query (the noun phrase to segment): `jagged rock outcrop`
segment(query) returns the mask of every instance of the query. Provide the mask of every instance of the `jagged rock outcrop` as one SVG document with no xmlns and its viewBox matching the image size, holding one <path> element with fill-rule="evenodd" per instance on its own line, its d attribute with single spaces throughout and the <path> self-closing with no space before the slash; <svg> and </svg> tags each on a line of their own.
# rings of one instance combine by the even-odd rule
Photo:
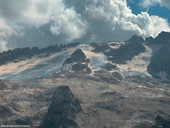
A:
<svg viewBox="0 0 170 128">
<path fill-rule="evenodd" d="M 119 73 L 117 72 L 113 72 L 112 74 L 114 78 L 115 78 L 121 81 L 123 80 L 123 76 Z"/>
<path fill-rule="evenodd" d="M 20 61 L 24 59 L 27 59 L 35 55 L 38 55 L 43 53 L 44 54 L 48 56 L 51 53 L 59 52 L 63 49 L 67 48 L 74 47 L 78 46 L 80 43 L 71 43 L 67 45 L 63 45 L 57 46 L 59 45 L 50 46 L 46 48 L 39 49 L 38 47 L 28 48 L 30 47 L 22 48 L 17 48 L 13 50 L 3 51 L 5 52 L 0 53 L 0 65 L 3 65 L 7 63 L 12 61 L 16 62 Z"/>
<path fill-rule="evenodd" d="M 83 71 L 88 74 L 92 73 L 91 72 L 91 70 L 88 66 L 88 64 L 83 64 L 80 63 L 76 64 L 72 65 L 72 66 L 71 70 L 74 71 Z"/>
<path fill-rule="evenodd" d="M 68 64 L 71 65 L 71 70 L 74 71 L 84 71 L 84 72 L 89 74 L 90 72 L 91 74 L 91 70 L 88 66 L 88 63 L 90 63 L 90 60 L 86 58 L 86 57 L 82 50 L 80 49 L 76 49 L 78 50 L 74 51 L 70 57 L 71 58 L 68 58 L 64 61 L 63 66 L 63 67 Z"/>
<path fill-rule="evenodd" d="M 108 52 L 104 52 L 104 53 L 108 58 L 108 59 L 114 63 L 123 64 L 127 63 L 125 62 L 127 61 L 132 59 L 132 58 L 140 53 L 144 52 L 145 51 L 144 42 L 143 38 L 136 35 L 135 35 L 127 41 L 126 40 L 126 44 L 121 46 L 119 49 L 112 49 Z"/>
<path fill-rule="evenodd" d="M 63 65 L 68 64 L 75 62 L 85 62 L 86 57 L 82 50 L 81 49 L 77 49 L 76 51 L 72 53 L 71 57 L 65 60 Z"/>
<path fill-rule="evenodd" d="M 170 128 L 170 118 L 168 119 L 166 119 L 158 115 L 156 118 L 156 125 L 151 128 Z"/>
<path fill-rule="evenodd" d="M 78 126 L 75 120 L 76 120 L 76 114 L 81 111 L 81 107 L 79 101 L 76 99 L 74 97 L 71 91 L 68 86 L 59 86 L 54 93 L 51 104 L 48 109 L 48 111 L 46 115 L 45 116 L 44 120 L 41 125 L 40 128 L 63 128 L 74 127 L 74 128 Z"/>
<path fill-rule="evenodd" d="M 97 43 L 91 43 L 90 45 L 94 47 L 95 49 L 92 51 L 97 53 L 102 52 L 103 52 L 109 49 L 110 49 L 110 48 L 107 43 L 99 43 L 101 44 Z"/>
<path fill-rule="evenodd" d="M 108 63 L 102 67 L 104 68 L 104 69 L 108 71 L 110 71 L 118 67 L 115 66 L 117 65 L 110 64 L 112 63 Z"/>
</svg>

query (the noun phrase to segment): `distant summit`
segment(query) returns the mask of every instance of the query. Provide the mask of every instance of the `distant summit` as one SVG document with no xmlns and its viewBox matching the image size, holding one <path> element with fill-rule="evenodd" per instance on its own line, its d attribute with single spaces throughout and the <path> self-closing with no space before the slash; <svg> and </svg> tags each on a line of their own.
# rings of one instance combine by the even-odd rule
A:
<svg viewBox="0 0 170 128">
<path fill-rule="evenodd" d="M 144 41 L 145 40 L 141 37 L 137 35 L 133 35 L 127 42 L 132 42 L 139 43 L 143 43 Z"/>
<path fill-rule="evenodd" d="M 162 31 L 156 38 L 150 37 L 146 38 L 145 41 L 148 45 L 157 44 L 161 44 L 162 45 L 170 43 L 170 32 L 166 32 Z"/>
</svg>

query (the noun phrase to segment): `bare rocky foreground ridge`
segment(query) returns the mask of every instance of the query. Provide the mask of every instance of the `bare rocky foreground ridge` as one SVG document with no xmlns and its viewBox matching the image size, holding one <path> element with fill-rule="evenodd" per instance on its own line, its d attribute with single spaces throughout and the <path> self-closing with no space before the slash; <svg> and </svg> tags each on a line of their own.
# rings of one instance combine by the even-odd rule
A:
<svg viewBox="0 0 170 128">
<path fill-rule="evenodd" d="M 0 54 L 0 60 L 4 60 L 0 64 L 0 78 L 4 80 L 0 80 L 0 125 L 30 125 L 31 128 L 170 128 L 170 84 L 169 77 L 170 45 L 170 33 L 162 32 L 154 39 L 150 37 L 145 40 L 136 35 L 127 41 L 123 42 L 113 42 L 85 44 L 74 43 L 69 45 L 57 47 L 57 45 L 42 49 L 26 49 L 30 52 L 24 52 L 24 49 L 17 49 L 13 51 L 4 52 Z"/>
<path fill-rule="evenodd" d="M 1 83 L 0 100 L 1 104 L 0 109 L 0 124 L 28 124 L 32 127 L 48 128 L 63 127 L 72 127 L 95 128 L 144 128 L 156 128 L 159 126 L 163 126 L 163 128 L 169 128 L 170 124 L 170 92 L 169 87 L 170 85 L 151 78 L 144 78 L 132 77 L 122 80 L 122 81 L 106 71 L 97 72 L 92 76 L 79 72 L 72 73 L 65 71 L 59 73 L 55 73 L 43 78 L 14 82 L 10 83 L 10 82 Z M 106 75 L 108 80 L 104 81 L 103 79 Z"/>
</svg>

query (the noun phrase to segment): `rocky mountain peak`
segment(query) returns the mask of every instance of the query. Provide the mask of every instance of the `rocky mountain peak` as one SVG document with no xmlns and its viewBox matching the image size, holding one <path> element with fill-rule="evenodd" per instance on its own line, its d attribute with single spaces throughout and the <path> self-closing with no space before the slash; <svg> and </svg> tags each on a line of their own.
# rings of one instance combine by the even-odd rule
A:
<svg viewBox="0 0 170 128">
<path fill-rule="evenodd" d="M 78 49 L 72 53 L 70 57 L 71 58 L 68 58 L 64 61 L 63 66 L 67 64 L 69 64 L 75 62 L 85 62 L 86 57 L 82 50 L 80 49 Z"/>
<path fill-rule="evenodd" d="M 88 67 L 88 63 L 90 63 L 90 59 L 87 59 L 84 53 L 81 49 L 78 49 L 72 53 L 70 57 L 71 58 L 68 58 L 64 61 L 63 66 L 64 67 L 65 65 L 69 65 L 68 69 L 71 69 L 73 71 L 83 71 L 87 73 L 91 73 L 91 69 Z"/>
<path fill-rule="evenodd" d="M 162 32 L 155 38 L 156 42 L 161 43 L 165 43 L 163 44 L 167 43 L 170 43 L 170 32 L 163 32 L 165 31 Z"/>
<path fill-rule="evenodd" d="M 81 111 L 81 107 L 77 99 L 75 99 L 69 87 L 67 86 L 59 86 L 55 91 L 53 95 L 52 101 L 50 107 L 49 105 L 48 111 L 42 124 L 40 127 L 41 128 L 56 128 L 60 127 L 65 128 L 63 127 L 68 127 L 72 126 L 73 127 L 77 127 L 77 123 L 75 121 L 76 117 L 76 113 L 77 113 Z"/>
<path fill-rule="evenodd" d="M 131 42 L 140 43 L 144 43 L 144 39 L 141 37 L 137 35 L 133 35 L 127 42 Z"/>
<path fill-rule="evenodd" d="M 166 32 L 162 31 L 156 38 L 149 37 L 145 39 L 145 42 L 149 45 L 157 44 L 162 45 L 169 44 L 170 42 L 170 32 Z"/>
<path fill-rule="evenodd" d="M 145 39 L 145 43 L 149 45 L 150 45 L 150 43 L 154 41 L 154 38 L 152 37 L 148 37 L 146 38 Z"/>
<path fill-rule="evenodd" d="M 84 60 L 86 57 L 82 50 L 81 49 L 77 49 L 76 51 L 72 53 L 71 57 L 73 60 L 74 61 Z"/>
</svg>

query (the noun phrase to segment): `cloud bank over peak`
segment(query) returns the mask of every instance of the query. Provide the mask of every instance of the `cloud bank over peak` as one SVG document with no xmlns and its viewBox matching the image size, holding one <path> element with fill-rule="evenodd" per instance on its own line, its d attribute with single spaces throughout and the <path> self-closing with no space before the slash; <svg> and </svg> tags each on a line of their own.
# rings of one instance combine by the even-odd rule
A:
<svg viewBox="0 0 170 128">
<path fill-rule="evenodd" d="M 88 42 L 100 42 L 112 40 L 126 40 L 131 37 L 134 33 L 144 37 L 149 36 L 157 36 L 160 31 L 170 31 L 170 28 L 167 20 L 157 16 L 151 16 L 146 12 L 141 12 L 141 14 L 136 15 L 132 13 L 132 10 L 128 6 L 126 0 L 71 0 L 23 0 L 0 0 L 0 47 L 1 45 L 0 51 L 6 50 L 10 48 L 29 46 L 36 46 L 43 47 L 57 43 L 67 43 L 75 41 Z M 153 3 L 146 3 L 147 6 L 149 6 Z M 158 3 L 161 0 L 157 0 Z M 161 1 L 167 2 L 166 0 Z"/>
<path fill-rule="evenodd" d="M 112 31 L 116 33 L 116 29 L 128 31 L 134 33 L 135 33 L 144 37 L 149 36 L 153 36 L 153 37 L 157 36 L 160 31 L 162 30 L 169 31 L 170 29 L 167 21 L 164 19 L 157 16 L 151 16 L 146 12 L 141 12 L 141 14 L 136 15 L 132 13 L 131 9 L 127 6 L 127 4 L 125 0 L 118 0 L 120 1 L 114 0 L 106 0 L 105 2 L 101 0 L 95 0 L 93 4 L 86 8 L 87 11 L 92 18 L 96 18 L 100 20 L 104 20 L 112 26 Z"/>
</svg>

